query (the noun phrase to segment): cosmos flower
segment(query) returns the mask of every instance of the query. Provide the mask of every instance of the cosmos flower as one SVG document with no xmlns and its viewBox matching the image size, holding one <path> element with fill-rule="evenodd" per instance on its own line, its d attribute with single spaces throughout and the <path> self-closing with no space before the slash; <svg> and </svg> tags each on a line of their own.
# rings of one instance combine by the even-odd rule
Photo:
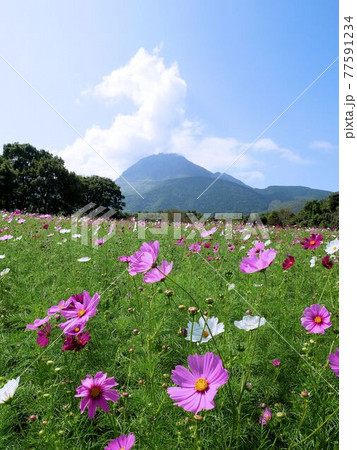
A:
<svg viewBox="0 0 357 450">
<path fill-rule="evenodd" d="M 143 243 L 139 250 L 129 257 L 129 274 L 133 276 L 139 273 L 145 272 L 153 268 L 156 262 L 158 255 L 160 246 L 158 240 L 152 243 L 151 241 L 148 243 Z"/>
<path fill-rule="evenodd" d="M 204 238 L 205 237 L 209 236 L 213 234 L 218 230 L 216 229 L 218 228 L 214 227 L 213 228 L 209 230 L 205 230 L 202 232 L 201 232 L 200 236 Z"/>
<path fill-rule="evenodd" d="M 0 241 L 4 241 L 13 239 L 13 236 L 11 235 L 4 235 L 0 237 Z"/>
<path fill-rule="evenodd" d="M 0 255 L 0 259 L 4 259 L 6 255 L 2 254 L 4 255 Z"/>
<path fill-rule="evenodd" d="M 276 366 L 280 366 L 281 364 L 280 360 L 278 359 L 273 359 L 275 360 L 271 361 L 272 365 Z"/>
<path fill-rule="evenodd" d="M 28 329 L 35 330 L 37 329 L 46 323 L 50 320 L 50 317 L 46 317 L 43 319 L 35 319 L 34 323 L 26 325 L 27 330 Z"/>
<path fill-rule="evenodd" d="M 320 234 L 318 235 L 314 234 L 311 234 L 309 238 L 305 237 L 303 239 L 300 243 L 303 247 L 305 249 L 313 249 L 317 248 L 321 245 L 323 238 L 324 237 Z"/>
<path fill-rule="evenodd" d="M 148 272 L 144 275 L 143 280 L 146 283 L 154 283 L 160 281 L 162 281 L 171 271 L 173 266 L 173 262 L 169 263 L 165 260 L 158 266 Z"/>
<path fill-rule="evenodd" d="M 264 250 L 265 244 L 262 242 L 258 241 L 253 248 L 248 251 L 247 254 L 249 256 L 254 256 L 258 254 L 262 251 Z"/>
<path fill-rule="evenodd" d="M 93 241 L 96 246 L 99 246 L 104 245 L 105 241 L 104 238 L 100 238 L 98 239 L 94 239 Z"/>
<path fill-rule="evenodd" d="M 64 324 L 59 325 L 62 329 L 67 335 L 69 332 L 69 328 L 77 327 L 81 327 L 92 317 L 96 314 L 97 310 L 97 306 L 100 300 L 100 296 L 96 292 L 92 298 L 88 292 L 84 290 L 83 293 L 83 302 L 80 302 L 72 298 L 71 309 L 68 308 L 61 311 L 63 317 L 69 320 Z"/>
<path fill-rule="evenodd" d="M 269 249 L 267 250 L 262 250 L 259 254 L 259 256 L 256 255 L 245 258 L 243 258 L 239 268 L 241 272 L 246 273 L 252 273 L 264 270 L 271 265 L 275 258 L 277 253 L 277 251 L 273 249 Z"/>
<path fill-rule="evenodd" d="M 329 365 L 337 377 L 339 377 L 339 348 L 337 348 L 334 353 L 329 354 L 328 358 L 330 362 L 330 364 Z"/>
<path fill-rule="evenodd" d="M 76 388 L 77 393 L 74 397 L 82 397 L 80 404 L 81 413 L 83 413 L 86 407 L 88 407 L 88 418 L 94 418 L 96 412 L 96 408 L 99 408 L 106 412 L 109 411 L 108 401 L 118 402 L 119 397 L 119 393 L 115 390 L 111 388 L 118 385 L 115 380 L 114 377 L 108 378 L 106 373 L 98 372 L 94 378 L 90 375 L 81 381 L 82 385 Z"/>
<path fill-rule="evenodd" d="M 6 275 L 10 272 L 10 268 L 6 268 L 0 272 L 0 277 L 2 277 Z"/>
<path fill-rule="evenodd" d="M 282 264 L 283 270 L 287 270 L 293 266 L 295 262 L 295 260 L 294 256 L 290 255 L 286 255 L 288 256 L 284 261 Z"/>
<path fill-rule="evenodd" d="M 193 253 L 199 253 L 201 250 L 201 245 L 197 244 L 193 244 L 189 246 L 189 250 Z"/>
<path fill-rule="evenodd" d="M 89 257 L 82 257 L 76 260 L 79 262 L 87 262 L 91 260 L 91 258 Z"/>
<path fill-rule="evenodd" d="M 225 384 L 228 380 L 228 372 L 223 367 L 222 361 L 220 357 L 209 352 L 204 355 L 197 354 L 188 356 L 188 362 L 189 370 L 179 364 L 172 372 L 171 379 L 179 387 L 169 387 L 167 391 L 171 399 L 175 401 L 175 405 L 181 407 L 186 411 L 194 412 L 196 414 L 202 410 L 212 410 L 215 406 L 214 399 L 219 387 Z"/>
<path fill-rule="evenodd" d="M 191 341 L 191 332 L 192 334 L 192 342 L 204 343 L 209 341 L 212 337 L 224 332 L 224 323 L 218 323 L 218 318 L 214 317 L 209 318 L 205 320 L 202 316 L 198 322 L 188 322 L 187 327 L 187 337 L 185 338 L 187 341 Z"/>
<path fill-rule="evenodd" d="M 244 316 L 242 320 L 238 321 L 234 321 L 234 325 L 238 328 L 243 330 L 248 331 L 252 330 L 264 325 L 266 323 L 266 319 L 263 317 L 248 315 Z"/>
<path fill-rule="evenodd" d="M 327 244 L 326 249 L 325 249 L 327 254 L 331 255 L 338 251 L 339 251 L 339 239 L 335 239 Z"/>
<path fill-rule="evenodd" d="M 327 256 L 323 257 L 321 262 L 322 262 L 323 267 L 325 267 L 327 269 L 332 269 L 333 265 L 333 261 L 331 260 L 329 255 L 325 255 Z"/>
<path fill-rule="evenodd" d="M 318 304 L 313 304 L 304 310 L 303 315 L 301 319 L 301 323 L 304 328 L 311 333 L 318 334 L 324 334 L 326 329 L 332 326 L 332 324 L 330 321 L 331 313 L 327 310 L 325 306 L 321 306 Z"/>
<path fill-rule="evenodd" d="M 117 438 L 115 439 L 110 441 L 108 445 L 103 449 L 106 450 L 130 450 L 133 446 L 135 442 L 135 435 L 131 433 L 127 435 L 121 435 Z"/>
<path fill-rule="evenodd" d="M 20 379 L 20 377 L 15 378 L 17 379 L 13 379 L 7 382 L 0 390 L 0 404 L 6 403 L 8 401 L 13 397 L 18 387 Z"/>
<path fill-rule="evenodd" d="M 51 329 L 51 325 L 52 324 L 48 323 L 40 327 L 37 332 L 38 336 L 36 340 L 36 341 L 40 346 L 41 347 L 45 347 L 49 344 L 49 340 L 48 337 L 50 333 Z"/>
<path fill-rule="evenodd" d="M 228 247 L 228 251 L 233 252 L 234 251 L 236 247 L 233 245 L 232 245 Z"/>
<path fill-rule="evenodd" d="M 62 300 L 56 305 L 51 306 L 47 311 L 48 315 L 49 316 L 56 315 L 54 314 L 60 313 L 69 306 L 72 302 L 71 298 L 66 301 Z"/>
<path fill-rule="evenodd" d="M 86 333 L 81 332 L 76 335 L 66 335 L 66 338 L 62 347 L 62 350 L 67 351 L 79 351 L 85 347 L 90 340 L 90 335 L 88 331 L 84 332 Z"/>
<path fill-rule="evenodd" d="M 272 416 L 271 410 L 269 408 L 265 408 L 261 415 L 259 419 L 259 423 L 262 425 L 267 425 L 270 420 Z"/>
<path fill-rule="evenodd" d="M 318 259 L 316 256 L 313 256 L 310 260 L 310 265 L 311 269 L 313 267 L 315 267 L 315 265 Z"/>
</svg>

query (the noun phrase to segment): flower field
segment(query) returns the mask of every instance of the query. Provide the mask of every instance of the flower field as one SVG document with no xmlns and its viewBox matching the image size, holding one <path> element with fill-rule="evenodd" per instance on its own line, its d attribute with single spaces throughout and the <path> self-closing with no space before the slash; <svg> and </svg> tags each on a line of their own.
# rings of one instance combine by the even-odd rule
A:
<svg viewBox="0 0 357 450">
<path fill-rule="evenodd" d="M 231 236 L 223 221 L 204 224 L 169 224 L 168 229 L 159 224 L 131 219 L 78 223 L 74 233 L 70 218 L 22 214 L 18 212 L 0 214 L 0 448 L 9 449 L 196 449 L 337 449 L 338 442 L 338 231 L 289 228 L 258 229 L 241 223 L 234 225 Z M 145 232 L 145 238 L 138 239 L 138 231 Z"/>
</svg>

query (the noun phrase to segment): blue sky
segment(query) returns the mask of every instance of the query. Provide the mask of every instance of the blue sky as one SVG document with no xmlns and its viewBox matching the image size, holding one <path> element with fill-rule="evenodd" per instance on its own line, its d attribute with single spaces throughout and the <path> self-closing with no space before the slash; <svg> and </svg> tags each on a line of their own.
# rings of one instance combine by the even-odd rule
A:
<svg viewBox="0 0 357 450">
<path fill-rule="evenodd" d="M 338 190 L 338 61 L 312 87 L 236 164 L 231 165 L 244 147 L 255 139 L 338 55 L 338 3 L 334 0 L 303 1 L 299 0 L 209 1 L 54 1 L 9 1 L 2 5 L 0 53 L 90 144 L 91 148 L 0 58 L 0 143 L 26 142 L 59 154 L 69 168 L 79 173 L 108 176 L 114 178 L 141 157 L 160 152 L 177 152 L 212 171 L 222 171 L 231 166 L 228 172 L 255 187 L 274 185 L 305 185 L 316 188 Z M 105 162 L 92 149 L 100 153 Z"/>
</svg>

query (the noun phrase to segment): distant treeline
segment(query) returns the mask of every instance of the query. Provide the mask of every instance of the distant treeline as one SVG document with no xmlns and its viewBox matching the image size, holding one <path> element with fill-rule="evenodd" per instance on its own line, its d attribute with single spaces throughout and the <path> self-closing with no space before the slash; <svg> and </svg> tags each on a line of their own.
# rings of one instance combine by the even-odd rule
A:
<svg viewBox="0 0 357 450">
<path fill-rule="evenodd" d="M 291 210 L 287 209 L 274 210 L 269 212 L 261 213 L 259 216 L 263 223 L 269 225 L 276 225 L 283 226 L 296 225 L 304 227 L 333 228 L 339 228 L 339 193 L 331 193 L 327 199 L 307 201 L 302 209 L 295 215 Z"/>
<path fill-rule="evenodd" d="M 33 212 L 68 215 L 91 202 L 97 205 L 121 211 L 125 205 L 120 189 L 111 179 L 97 176 L 83 177 L 67 170 L 62 159 L 44 150 L 38 150 L 29 144 L 14 143 L 3 145 L 3 155 L 0 155 L 0 209 L 12 210 L 17 209 L 29 212 Z"/>
</svg>

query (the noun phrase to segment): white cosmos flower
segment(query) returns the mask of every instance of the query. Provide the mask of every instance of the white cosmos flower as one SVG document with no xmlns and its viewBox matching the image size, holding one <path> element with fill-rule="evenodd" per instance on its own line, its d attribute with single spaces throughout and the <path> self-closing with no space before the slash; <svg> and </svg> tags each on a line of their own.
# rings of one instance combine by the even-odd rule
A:
<svg viewBox="0 0 357 450">
<path fill-rule="evenodd" d="M 71 231 L 71 229 L 62 229 L 58 232 L 61 234 L 64 234 L 72 232 Z"/>
<path fill-rule="evenodd" d="M 339 250 L 339 239 L 334 239 L 334 240 L 328 243 L 326 247 L 326 253 L 330 255 L 331 255 Z"/>
<path fill-rule="evenodd" d="M 191 341 L 191 331 L 192 333 L 192 342 L 204 343 L 209 341 L 212 337 L 224 332 L 224 323 L 218 323 L 218 318 L 214 317 L 205 320 L 202 316 L 198 322 L 189 322 L 187 325 L 187 337 L 185 338 L 187 341 Z"/>
<path fill-rule="evenodd" d="M 10 271 L 10 268 L 6 268 L 0 272 L 0 277 L 7 275 Z"/>
<path fill-rule="evenodd" d="M 234 321 L 234 325 L 238 328 L 243 330 L 248 331 L 258 328 L 258 327 L 263 325 L 266 323 L 266 319 L 262 317 L 247 315 L 249 316 L 244 316 L 242 320 L 238 321 Z"/>
<path fill-rule="evenodd" d="M 0 259 L 4 259 L 6 255 L 0 255 Z"/>
<path fill-rule="evenodd" d="M 76 260 L 79 262 L 87 262 L 91 260 L 91 258 L 89 257 L 82 257 Z"/>
<path fill-rule="evenodd" d="M 228 290 L 230 291 L 234 289 L 235 288 L 235 284 L 233 283 L 229 285 L 228 286 Z"/>
<path fill-rule="evenodd" d="M 269 238 L 266 242 L 265 240 L 265 246 L 269 246 L 271 244 L 271 240 Z"/>
<path fill-rule="evenodd" d="M 310 260 L 310 266 L 311 268 L 315 266 L 315 264 L 318 259 L 316 256 L 313 256 Z"/>
<path fill-rule="evenodd" d="M 81 234 L 73 234 L 72 237 L 74 239 L 76 239 L 81 237 Z"/>
<path fill-rule="evenodd" d="M 6 383 L 5 386 L 0 389 L 0 404 L 4 403 L 11 399 L 14 395 L 18 387 L 20 379 L 20 377 L 15 378 L 17 379 L 13 379 Z"/>
</svg>

